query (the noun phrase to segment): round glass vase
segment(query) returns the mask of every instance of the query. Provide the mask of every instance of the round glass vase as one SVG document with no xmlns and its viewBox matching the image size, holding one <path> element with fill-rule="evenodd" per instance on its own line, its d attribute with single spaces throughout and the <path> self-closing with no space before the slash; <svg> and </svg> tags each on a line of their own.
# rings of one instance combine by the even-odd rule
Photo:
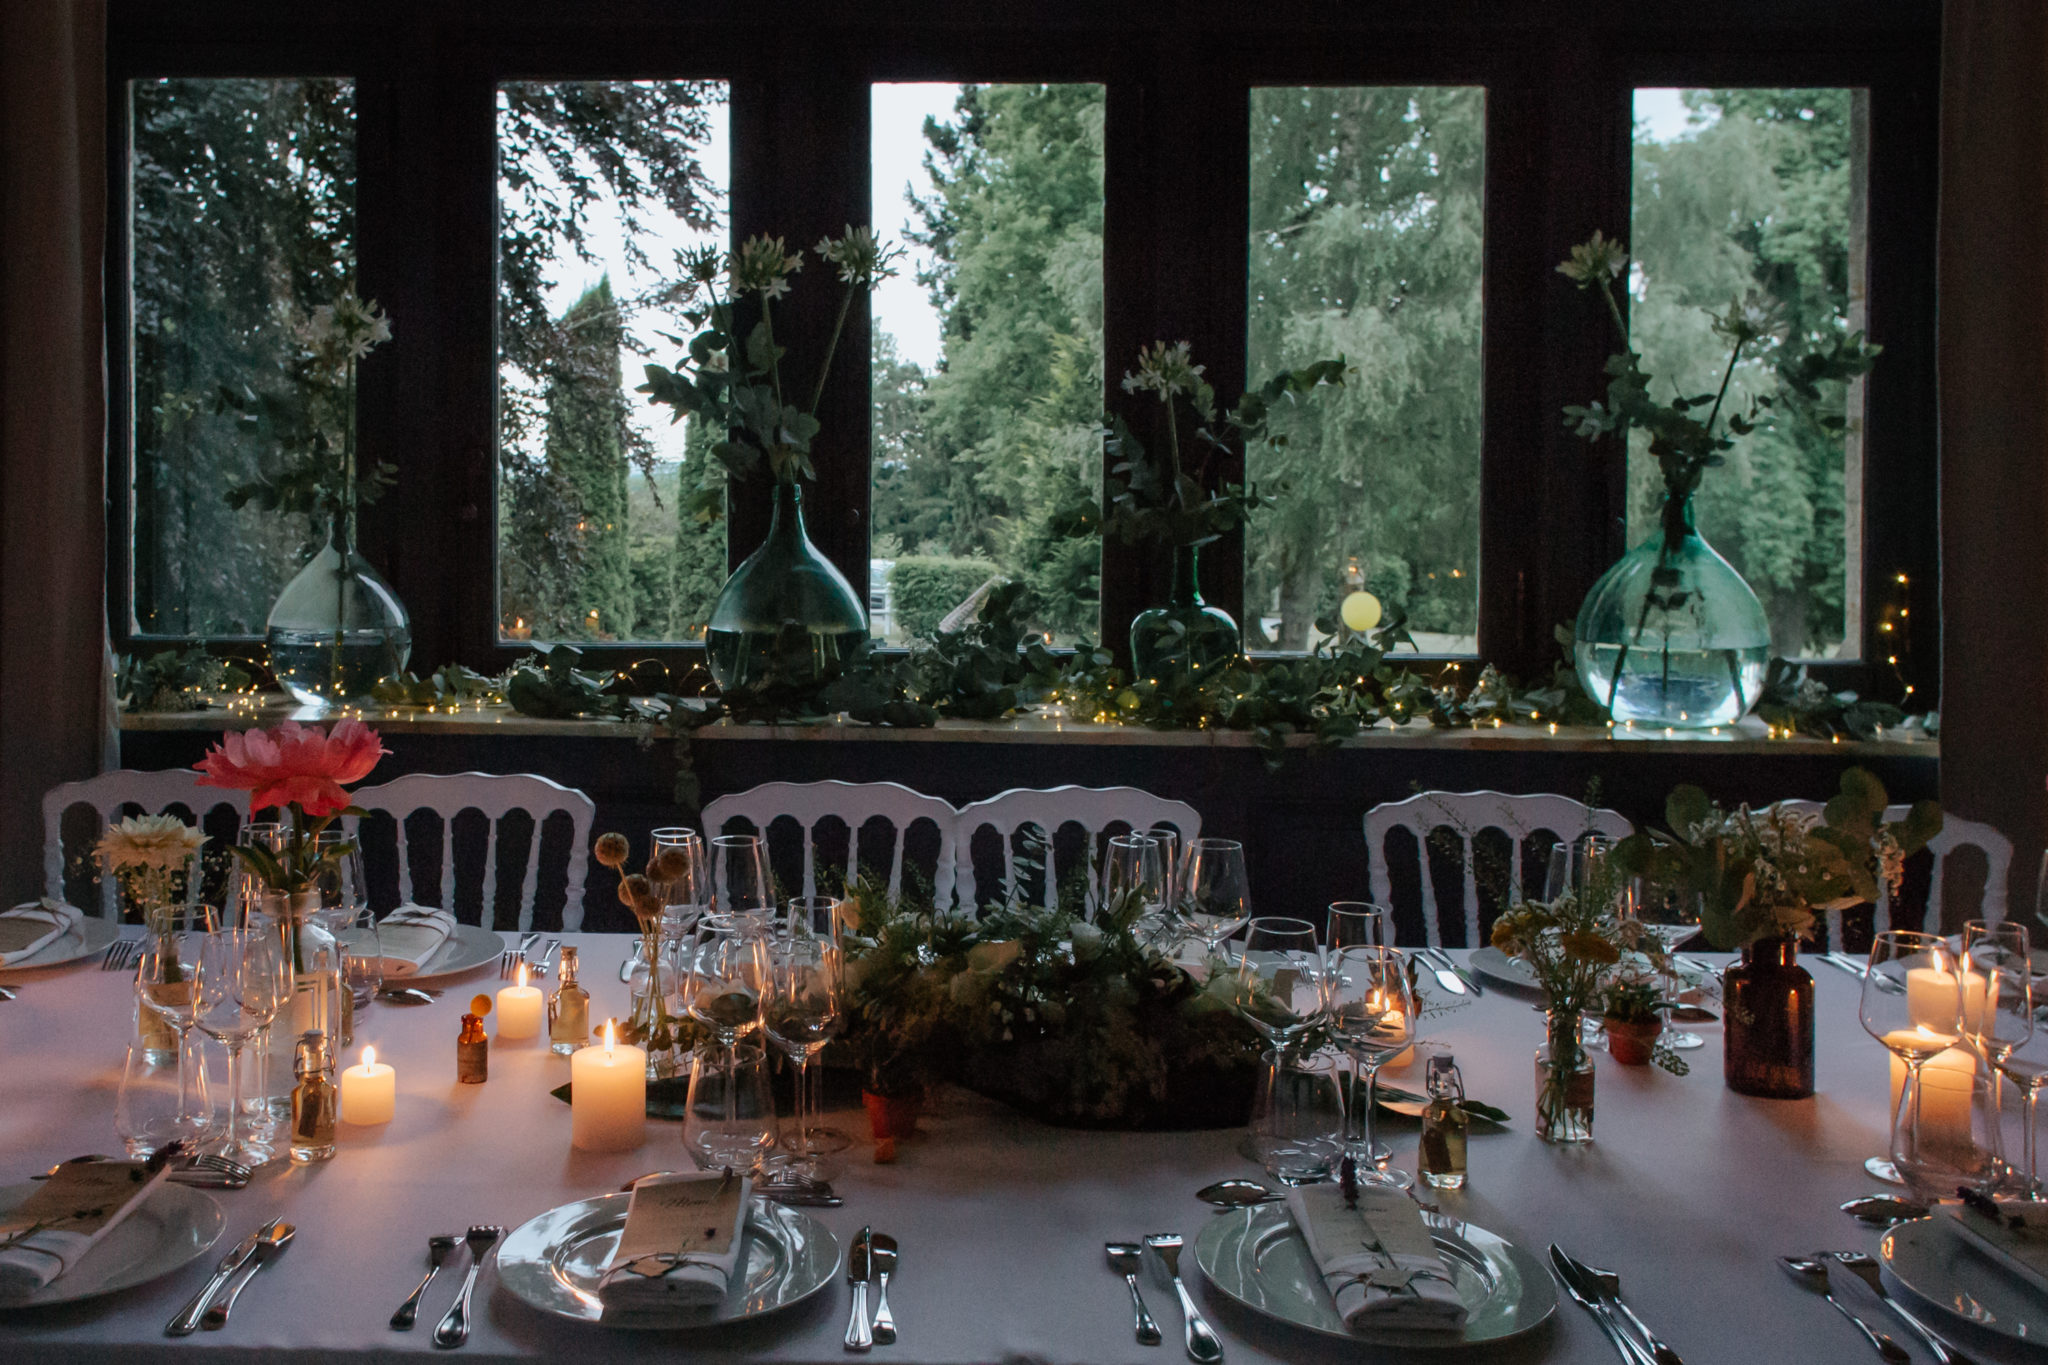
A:
<svg viewBox="0 0 2048 1365">
<path fill-rule="evenodd" d="M 1198 546 L 1173 547 L 1173 576 L 1168 605 L 1146 610 L 1133 619 L 1128 640 L 1136 677 L 1152 679 L 1220 664 L 1241 653 L 1241 637 L 1237 624 L 1225 611 L 1205 603 L 1198 583 Z"/>
<path fill-rule="evenodd" d="M 352 516 L 337 516 L 326 544 L 283 589 L 269 615 L 265 633 L 270 665 L 284 689 L 303 705 L 323 707 L 367 699 L 378 680 L 402 672 L 410 657 L 412 638 L 407 610 L 373 567 L 355 550 Z"/>
<path fill-rule="evenodd" d="M 1658 530 L 1609 569 L 1587 595 L 1575 624 L 1574 663 L 1582 687 L 1616 722 L 1678 728 L 1704 728 L 1732 724 L 1754 706 L 1767 670 L 1771 644 L 1769 622 L 1760 601 L 1738 572 L 1697 533 L 1692 499 L 1665 502 Z"/>
<path fill-rule="evenodd" d="M 809 541 L 804 522 L 802 490 L 798 486 L 777 484 L 769 530 L 763 544 L 731 574 L 714 605 L 706 637 L 709 670 L 722 691 L 764 686 L 806 688 L 832 679 L 867 638 L 868 621 L 861 602 L 842 572 Z"/>
<path fill-rule="evenodd" d="M 640 938 L 639 959 L 630 971 L 631 1013 L 619 1031 L 619 1041 L 642 1048 L 646 1054 L 647 1080 L 669 1079 L 678 1073 L 681 1032 L 677 1021 L 667 1008 L 667 996 L 674 969 L 664 964 L 658 925 L 645 925 Z"/>
<path fill-rule="evenodd" d="M 1729 1089 L 1752 1097 L 1801 1100 L 1814 1094 L 1814 983 L 1809 973 L 1797 963 L 1797 940 L 1786 935 L 1757 939 L 1742 946 L 1740 961 L 1723 970 L 1724 1045 L 1724 1080 Z"/>
<path fill-rule="evenodd" d="M 1583 1040 L 1583 1018 L 1577 1013 L 1547 1012 L 1546 1017 L 1546 1042 L 1535 1055 L 1536 1131 L 1541 1140 L 1562 1145 L 1590 1142 L 1593 1137 L 1595 1078 L 1593 1063 Z"/>
</svg>

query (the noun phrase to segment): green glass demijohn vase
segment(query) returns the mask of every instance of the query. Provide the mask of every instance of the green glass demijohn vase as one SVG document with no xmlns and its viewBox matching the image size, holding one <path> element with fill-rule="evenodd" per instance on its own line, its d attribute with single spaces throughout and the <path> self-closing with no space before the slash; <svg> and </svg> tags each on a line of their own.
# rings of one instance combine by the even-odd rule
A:
<svg viewBox="0 0 2048 1365">
<path fill-rule="evenodd" d="M 1630 551 L 1596 582 L 1581 608 L 1575 628 L 1575 666 L 1581 685 L 1615 722 L 1674 728 L 1706 728 L 1734 723 L 1755 705 L 1770 657 L 1770 627 L 1763 606 L 1740 574 L 1697 533 L 1691 496 L 1674 502 L 1666 499 L 1657 532 Z"/>
<path fill-rule="evenodd" d="M 833 678 L 867 638 L 867 617 L 859 598 L 839 569 L 812 544 L 805 531 L 801 488 L 780 483 L 775 487 L 772 520 L 764 542 L 728 579 L 714 606 L 706 636 L 709 669 L 721 690 L 770 684 L 803 687 Z"/>
<path fill-rule="evenodd" d="M 1197 670 L 1227 661 L 1241 653 L 1241 637 L 1235 621 L 1223 610 L 1205 603 L 1198 584 L 1198 546 L 1181 545 L 1174 547 L 1172 585 L 1168 605 L 1141 612 L 1132 622 L 1129 642 L 1135 672 L 1140 678 L 1155 679 L 1183 669 Z"/>
<path fill-rule="evenodd" d="M 409 659 L 412 640 L 408 613 L 393 591 L 354 547 L 353 515 L 346 513 L 336 516 L 326 544 L 283 589 L 268 616 L 266 634 L 270 665 L 280 683 L 300 704 L 322 707 L 367 699 L 378 680 L 402 672 Z"/>
</svg>

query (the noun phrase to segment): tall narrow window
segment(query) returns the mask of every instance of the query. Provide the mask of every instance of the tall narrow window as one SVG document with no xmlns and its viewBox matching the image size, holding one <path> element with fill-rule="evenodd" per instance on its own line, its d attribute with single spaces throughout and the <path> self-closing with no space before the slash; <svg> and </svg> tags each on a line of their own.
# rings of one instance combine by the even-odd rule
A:
<svg viewBox="0 0 2048 1365">
<path fill-rule="evenodd" d="M 259 510 L 242 496 L 266 480 L 283 477 L 341 415 L 318 403 L 295 325 L 354 281 L 355 114 L 352 82 L 333 78 L 225 79 L 166 78 L 134 81 L 129 88 L 131 131 L 132 618 L 129 629 L 144 635 L 207 637 L 262 635 L 270 605 L 326 528 Z"/>
<path fill-rule="evenodd" d="M 1709 471 L 1695 500 L 1701 534 L 1741 572 L 1764 603 L 1771 625 L 1773 654 L 1788 658 L 1855 658 L 1861 656 L 1863 381 L 1823 382 L 1810 392 L 1782 381 L 1781 372 L 1864 327 L 1868 93 L 1858 89 L 1638 89 L 1636 93 L 1630 329 L 1656 396 L 1717 394 L 1728 366 L 1729 348 L 1708 317 L 1741 300 L 1761 306 L 1771 336 L 1749 348 L 1728 376 L 1721 412 L 1747 413 L 1754 399 L 1770 399 L 1759 429 L 1736 442 L 1725 467 Z M 1656 463 L 1639 434 L 1630 453 L 1628 516 L 1632 543 L 1653 531 L 1663 490 Z"/>
<path fill-rule="evenodd" d="M 1481 441 L 1481 307 L 1484 90 L 1470 87 L 1255 88 L 1251 100 L 1248 374 L 1252 381 L 1339 354 L 1355 367 L 1343 388 L 1307 405 L 1280 452 L 1254 451 L 1247 476 L 1278 504 L 1255 519 L 1246 537 L 1246 646 L 1298 650 L 1315 645 L 1344 595 L 1361 586 L 1401 612 L 1424 653 L 1476 653 Z"/>
<path fill-rule="evenodd" d="M 676 425 L 633 393 L 648 359 L 674 364 L 677 337 L 695 333 L 679 293 L 678 251 L 726 242 L 726 84 L 701 80 L 507 83 L 499 88 L 499 367 L 498 568 L 500 637 L 509 641 L 698 641 L 726 572 L 722 477 L 705 452 L 716 437 L 691 420 Z"/>
<path fill-rule="evenodd" d="M 872 94 L 874 220 L 880 231 L 909 245 L 904 274 L 873 294 L 873 487 L 871 613 L 874 638 L 896 644 L 930 631 L 995 580 L 1020 581 L 1031 589 L 1032 623 L 1058 644 L 1098 631 L 1100 552 L 1095 527 L 1100 496 L 1102 359 L 1103 88 L 1096 85 L 877 85 Z"/>
</svg>

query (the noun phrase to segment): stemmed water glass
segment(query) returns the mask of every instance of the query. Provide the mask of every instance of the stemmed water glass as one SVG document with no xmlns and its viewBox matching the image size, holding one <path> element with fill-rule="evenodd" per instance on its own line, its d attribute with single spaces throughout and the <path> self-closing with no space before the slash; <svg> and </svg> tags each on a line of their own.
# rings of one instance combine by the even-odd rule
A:
<svg viewBox="0 0 2048 1365">
<path fill-rule="evenodd" d="M 1890 1153 L 1893 1169 L 1907 1184 L 1920 1184 L 1922 1147 L 1920 1129 L 1923 1065 L 1955 1044 L 1962 1035 L 1962 997 L 1957 958 L 1945 939 L 1937 935 L 1893 930 L 1875 936 L 1861 988 L 1860 1017 L 1864 1029 L 1901 1059 L 1907 1070 L 1905 1101 L 1893 1115 Z"/>
<path fill-rule="evenodd" d="M 1589 875 L 1612 850 L 1616 842 L 1612 837 L 1595 833 L 1586 833 L 1568 842 L 1561 842 L 1551 847 L 1546 880 L 1546 900 L 1552 902 L 1568 892 L 1576 893 L 1584 888 Z"/>
<path fill-rule="evenodd" d="M 683 961 L 685 941 L 697 926 L 709 899 L 706 847 L 700 833 L 686 826 L 654 828 L 651 835 L 651 854 L 647 872 L 654 897 L 661 907 L 657 943 L 643 946 L 641 957 L 651 973 L 669 972 L 670 980 L 659 983 L 666 997 L 675 995 L 681 988 L 681 979 L 687 972 L 687 963 Z M 648 989 L 657 985 L 653 980 L 642 984 Z"/>
<path fill-rule="evenodd" d="M 216 914 L 211 907 L 198 906 L 154 911 L 137 969 L 135 988 L 141 1006 L 173 1032 L 177 1041 L 178 1105 L 165 1127 L 163 1139 L 197 1141 L 212 1127 L 213 1119 L 202 1048 L 191 1036 L 195 1015 L 195 978 L 206 927 Z"/>
<path fill-rule="evenodd" d="M 1263 1035 L 1269 1047 L 1288 1054 L 1320 1017 L 1323 1006 L 1323 965 L 1313 925 L 1304 920 L 1282 917 L 1261 917 L 1250 920 L 1245 947 L 1236 964 L 1233 1000 L 1238 1012 Z"/>
<path fill-rule="evenodd" d="M 772 875 L 768 861 L 765 840 L 759 835 L 719 835 L 710 841 L 708 916 L 715 928 L 722 928 L 744 921 L 752 921 L 757 931 L 768 928 L 777 903 Z"/>
<path fill-rule="evenodd" d="M 787 920 L 788 933 L 765 943 L 768 971 L 764 983 L 762 1019 L 765 1033 L 796 1065 L 793 1136 L 781 1142 L 784 1155 L 771 1164 L 776 1168 L 807 1176 L 819 1175 L 817 1156 L 839 1147 L 813 1142 L 809 1076 L 813 1059 L 842 1028 L 844 1017 L 839 930 L 842 913 L 839 901 L 828 896 L 792 899 Z"/>
<path fill-rule="evenodd" d="M 1406 1188 L 1414 1182 L 1407 1171 L 1386 1167 L 1393 1153 L 1376 1140 L 1376 1079 L 1379 1066 L 1414 1042 L 1417 1004 L 1409 974 L 1407 955 L 1385 944 L 1334 949 L 1325 976 L 1328 1015 L 1338 1039 L 1354 1065 L 1354 1081 L 1347 1111 L 1346 1152 L 1355 1159 L 1361 1180 Z"/>
<path fill-rule="evenodd" d="M 1662 973 L 1666 1006 L 1678 1004 L 1677 982 L 1671 963 L 1671 955 L 1676 947 L 1699 932 L 1702 914 L 1702 897 L 1699 893 L 1665 889 L 1646 882 L 1637 882 L 1631 895 L 1624 897 L 1621 908 L 1624 915 L 1633 909 L 1634 917 L 1643 931 L 1657 940 L 1664 957 L 1665 967 Z M 1704 1040 L 1699 1034 L 1667 1025 L 1661 1036 L 1663 1042 L 1676 1051 L 1703 1048 Z"/>
<path fill-rule="evenodd" d="M 265 1163 L 273 1156 L 268 1133 L 250 1130 L 243 1106 L 246 1069 L 241 1058 L 246 1044 L 270 1025 L 291 992 L 280 938 L 273 929 L 260 925 L 221 929 L 205 936 L 200 945 L 194 978 L 194 1022 L 201 1031 L 223 1043 L 227 1048 L 230 1119 L 226 1137 L 214 1150 L 229 1159 L 254 1167 Z"/>
<path fill-rule="evenodd" d="M 1134 833 L 1109 838 L 1103 864 L 1096 912 L 1099 917 L 1122 905 L 1126 898 L 1134 897 L 1141 908 L 1136 924 L 1151 924 L 1164 916 L 1169 896 L 1169 877 L 1165 846 L 1150 833 Z"/>
<path fill-rule="evenodd" d="M 1366 902 L 1350 901 L 1335 901 L 1327 907 L 1327 945 L 1333 952 L 1350 947 L 1391 946 L 1394 928 L 1389 908 Z"/>
<path fill-rule="evenodd" d="M 2035 1030 L 2029 936 L 2025 926 L 2010 922 L 1991 924 L 1974 919 L 1965 924 L 1962 937 L 1961 1023 L 1964 1034 L 1990 1067 L 1993 1114 L 2003 1111 L 2002 1083 L 2010 1056 L 2030 1039 Z M 1993 1155 L 2000 1180 L 2010 1177 L 2011 1169 L 2001 1152 Z M 2031 1148 L 2032 1129 L 2030 1093 L 2026 1143 Z M 2032 1153 L 2027 1151 L 2028 1179 L 2032 1181 Z"/>
<path fill-rule="evenodd" d="M 1174 908 L 1177 918 L 1190 935 L 1201 940 L 1211 957 L 1252 917 L 1243 845 L 1234 840 L 1202 838 L 1189 842 Z"/>
</svg>

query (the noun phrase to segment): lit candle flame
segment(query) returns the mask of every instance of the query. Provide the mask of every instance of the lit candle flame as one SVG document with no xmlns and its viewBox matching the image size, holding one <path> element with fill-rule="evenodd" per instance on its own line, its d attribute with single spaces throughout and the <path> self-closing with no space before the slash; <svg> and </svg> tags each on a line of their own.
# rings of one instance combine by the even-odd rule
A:
<svg viewBox="0 0 2048 1365">
<path fill-rule="evenodd" d="M 523 962 L 519 964 L 517 971 L 516 985 L 521 988 L 525 988 L 528 984 L 528 966 Z"/>
<path fill-rule="evenodd" d="M 615 1020 L 608 1019 L 603 1029 L 603 1038 L 608 1060 L 612 1057 L 615 1045 L 616 1031 Z"/>
<path fill-rule="evenodd" d="M 375 1065 L 376 1055 L 373 1046 L 366 1046 L 363 1050 L 361 1062 L 362 1067 L 367 1070 Z"/>
</svg>

